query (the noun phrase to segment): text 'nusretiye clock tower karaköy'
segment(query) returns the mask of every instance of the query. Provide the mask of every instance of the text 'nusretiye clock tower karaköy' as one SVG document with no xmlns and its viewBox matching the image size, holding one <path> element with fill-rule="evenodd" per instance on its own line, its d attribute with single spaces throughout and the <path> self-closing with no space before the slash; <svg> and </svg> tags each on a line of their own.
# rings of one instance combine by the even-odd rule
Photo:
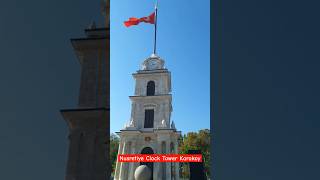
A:
<svg viewBox="0 0 320 180">
<path fill-rule="evenodd" d="M 120 140 L 118 154 L 178 154 L 178 140 L 181 134 L 175 127 L 174 122 L 170 120 L 172 109 L 171 80 L 171 73 L 164 66 L 164 61 L 158 56 L 153 54 L 143 62 L 140 70 L 133 74 L 135 81 L 135 91 L 134 96 L 129 96 L 132 103 L 131 112 L 131 118 L 124 128 L 117 133 L 120 137 Z M 119 180 L 134 180 L 134 173 L 136 168 L 141 165 L 147 165 L 152 173 L 152 179 L 156 180 L 160 180 L 164 179 L 169 180 L 175 180 L 179 179 L 179 163 L 175 162 L 160 163 L 118 162 L 117 161 L 114 179 Z"/>
</svg>

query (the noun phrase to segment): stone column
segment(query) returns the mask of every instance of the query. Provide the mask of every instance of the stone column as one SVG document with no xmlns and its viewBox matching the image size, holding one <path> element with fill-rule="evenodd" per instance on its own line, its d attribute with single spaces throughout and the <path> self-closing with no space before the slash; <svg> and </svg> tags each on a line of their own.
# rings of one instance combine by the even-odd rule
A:
<svg viewBox="0 0 320 180">
<path fill-rule="evenodd" d="M 123 166 L 124 168 L 124 162 L 122 162 L 120 163 L 119 172 L 119 178 L 117 179 L 122 180 L 123 180 L 123 172 L 124 174 L 123 170 L 124 172 Z M 124 154 L 125 149 L 127 144 L 126 143 L 126 142 L 121 143 L 123 144 L 123 146 L 122 150 L 120 154 Z"/>
<path fill-rule="evenodd" d="M 122 172 L 124 172 L 123 174 L 123 178 L 124 180 L 128 180 L 128 174 L 129 166 L 129 162 L 126 162 L 125 164 L 124 162 L 123 169 L 126 170 Z M 126 142 L 126 148 L 124 150 L 124 154 L 127 154 L 131 152 L 131 148 L 132 144 L 131 146 L 131 141 L 127 141 L 129 142 Z"/>
<path fill-rule="evenodd" d="M 144 104 L 140 103 L 138 105 L 137 103 L 136 113 L 137 114 L 135 114 L 138 122 L 137 124 L 139 130 L 140 129 L 144 127 L 144 117 L 143 119 L 144 115 L 144 110 L 143 105 Z"/>
<path fill-rule="evenodd" d="M 159 162 L 161 163 L 157 163 L 157 173 L 155 177 L 153 178 L 156 178 L 160 180 L 164 179 L 162 178 L 163 174 L 163 163 Z M 164 154 L 162 148 L 162 141 L 160 140 L 159 139 L 157 144 L 158 154 Z"/>
<path fill-rule="evenodd" d="M 122 162 L 120 168 L 120 174 L 119 178 L 120 176 L 119 180 L 127 180 L 127 176 L 128 166 L 127 168 L 128 163 L 124 162 Z M 129 147 L 130 146 L 128 141 L 126 139 L 124 142 L 122 154 L 127 154 Z"/>
<path fill-rule="evenodd" d="M 169 112 L 169 105 L 166 101 L 164 108 L 165 113 L 164 114 L 166 122 L 166 125 L 169 129 L 170 127 Z"/>
<path fill-rule="evenodd" d="M 165 179 L 167 180 L 171 180 L 171 162 L 164 163 L 166 164 L 166 175 Z M 167 153 L 165 154 L 170 154 L 170 141 L 166 141 L 166 151 Z"/>
<path fill-rule="evenodd" d="M 160 179 L 158 178 L 159 174 L 160 167 L 159 164 L 161 163 L 157 162 L 154 162 L 153 165 L 153 179 Z M 159 146 L 158 143 L 154 143 L 154 147 L 153 145 L 152 148 L 154 152 L 154 154 L 159 154 L 160 152 L 159 148 L 157 147 Z"/>
<path fill-rule="evenodd" d="M 134 162 L 130 162 L 129 165 L 129 173 L 128 180 L 134 180 L 135 163 Z M 136 154 L 135 149 L 136 143 L 132 142 L 131 147 L 130 155 L 131 154 Z"/>
<path fill-rule="evenodd" d="M 179 180 L 180 176 L 179 175 L 179 162 L 176 162 L 175 165 L 175 180 Z M 175 154 L 176 154 L 180 153 L 178 151 L 178 142 L 175 142 L 175 150 L 174 148 Z"/>
<path fill-rule="evenodd" d="M 161 163 L 161 179 L 165 179 L 166 173 L 166 163 L 162 162 L 164 163 Z M 166 154 L 166 142 L 165 141 L 161 141 L 161 152 L 162 154 Z"/>
<path fill-rule="evenodd" d="M 164 104 L 162 103 L 158 105 L 161 106 L 157 109 L 159 109 L 157 120 L 155 121 L 156 127 L 155 128 L 163 127 L 162 126 L 162 122 L 163 118 L 166 122 L 166 120 L 164 116 L 164 112 L 163 114 L 164 110 Z"/>
<path fill-rule="evenodd" d="M 133 120 L 133 124 L 136 129 L 138 127 L 138 123 L 136 121 L 137 117 L 136 119 L 136 104 L 134 101 L 132 104 L 132 108 L 131 117 L 130 121 Z"/>
<path fill-rule="evenodd" d="M 114 176 L 114 179 L 117 180 L 119 179 L 120 170 L 121 164 L 121 162 L 117 162 L 116 164 L 116 168 Z M 120 140 L 119 144 L 118 155 L 122 153 L 123 149 L 123 140 Z"/>
</svg>

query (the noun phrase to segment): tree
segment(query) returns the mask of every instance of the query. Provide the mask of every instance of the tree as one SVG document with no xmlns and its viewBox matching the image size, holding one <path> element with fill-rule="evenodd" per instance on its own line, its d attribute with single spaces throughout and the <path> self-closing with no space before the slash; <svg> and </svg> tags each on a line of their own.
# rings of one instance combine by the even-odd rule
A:
<svg viewBox="0 0 320 180">
<path fill-rule="evenodd" d="M 110 160 L 112 169 L 112 173 L 114 173 L 116 166 L 117 157 L 118 153 L 119 141 L 119 137 L 115 134 L 112 133 L 110 136 Z"/>
<path fill-rule="evenodd" d="M 208 178 L 210 175 L 210 130 L 208 129 L 204 129 L 197 132 L 190 132 L 183 136 L 179 144 L 180 153 L 183 154 L 187 154 L 189 149 L 190 150 L 201 150 L 204 163 L 204 169 L 207 176 Z M 183 165 L 182 169 L 182 173 L 188 176 L 188 172 L 186 172 L 186 165 Z"/>
</svg>

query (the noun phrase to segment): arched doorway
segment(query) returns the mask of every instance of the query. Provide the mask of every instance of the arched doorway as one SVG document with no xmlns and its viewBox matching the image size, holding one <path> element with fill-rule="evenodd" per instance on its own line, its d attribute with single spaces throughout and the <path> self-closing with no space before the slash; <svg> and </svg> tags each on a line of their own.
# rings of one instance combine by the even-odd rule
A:
<svg viewBox="0 0 320 180">
<path fill-rule="evenodd" d="M 153 180 L 153 162 L 141 162 L 140 165 L 147 165 L 151 171 L 151 180 Z M 141 154 L 154 154 L 153 149 L 149 147 L 146 147 L 142 149 Z"/>
</svg>

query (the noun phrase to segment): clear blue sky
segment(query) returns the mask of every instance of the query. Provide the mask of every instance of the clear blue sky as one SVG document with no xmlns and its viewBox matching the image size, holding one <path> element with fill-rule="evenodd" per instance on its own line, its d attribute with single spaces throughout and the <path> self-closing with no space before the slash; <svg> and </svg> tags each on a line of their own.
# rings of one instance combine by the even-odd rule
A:
<svg viewBox="0 0 320 180">
<path fill-rule="evenodd" d="M 166 66 L 172 73 L 172 81 L 173 111 L 171 120 L 175 121 L 176 127 L 184 133 L 198 130 L 210 127 L 210 34 L 210 0 L 204 0 L 200 1 L 192 0 L 187 1 L 179 0 L 172 1 L 166 0 L 159 0 L 158 15 L 158 43 L 157 54 L 165 60 Z M 144 59 L 151 55 L 153 46 L 153 25 L 147 24 L 142 24 L 126 28 L 122 23 L 130 17 L 141 17 L 146 16 L 152 13 L 154 9 L 154 0 L 122 0 L 120 1 L 111 1 L 111 132 L 119 131 L 130 118 L 131 108 L 131 103 L 128 96 L 133 95 L 135 83 L 131 74 L 138 70 Z"/>
</svg>

